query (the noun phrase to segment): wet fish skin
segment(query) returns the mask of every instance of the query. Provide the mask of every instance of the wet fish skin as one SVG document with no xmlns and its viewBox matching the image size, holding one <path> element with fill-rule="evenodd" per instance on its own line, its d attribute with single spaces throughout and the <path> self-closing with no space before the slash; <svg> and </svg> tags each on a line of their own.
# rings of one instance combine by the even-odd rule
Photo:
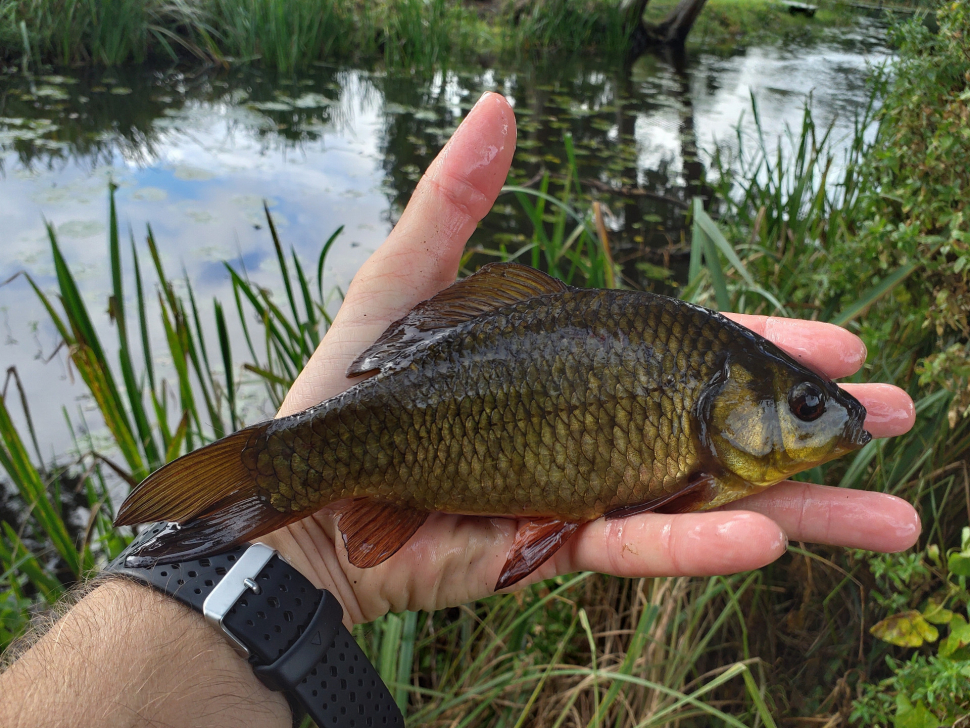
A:
<svg viewBox="0 0 970 728">
<path fill-rule="evenodd" d="M 408 540 L 430 512 L 533 518 L 532 527 L 521 529 L 496 588 L 509 585 L 535 569 L 569 538 L 578 525 L 602 516 L 616 517 L 646 510 L 689 511 L 717 507 L 864 445 L 871 438 L 863 428 L 865 410 L 856 400 L 761 337 L 714 312 L 684 302 L 642 292 L 573 289 L 535 270 L 512 264 L 492 264 L 413 309 L 352 364 L 347 374 L 379 373 L 307 411 L 245 429 L 175 461 L 148 478 L 125 501 L 116 524 L 166 519 L 183 525 L 141 548 L 145 557 L 199 555 L 246 541 L 326 507 L 336 508 L 351 563 L 363 567 L 380 564 Z"/>
<path fill-rule="evenodd" d="M 342 498 L 370 497 L 419 510 L 488 515 L 555 516 L 587 522 L 616 508 L 672 494 L 701 462 L 692 407 L 718 367 L 719 354 L 732 342 L 731 330 L 708 311 L 651 294 L 606 290 L 578 290 L 530 299 L 457 326 L 402 363 L 301 414 L 274 421 L 264 433 L 254 433 L 241 456 L 267 499 L 279 510 L 310 512 Z"/>
</svg>

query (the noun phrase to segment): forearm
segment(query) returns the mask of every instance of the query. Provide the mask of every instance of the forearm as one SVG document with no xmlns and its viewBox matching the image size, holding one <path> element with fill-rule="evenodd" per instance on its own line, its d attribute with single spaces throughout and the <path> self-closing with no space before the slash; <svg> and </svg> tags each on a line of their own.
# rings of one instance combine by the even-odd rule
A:
<svg viewBox="0 0 970 728">
<path fill-rule="evenodd" d="M 119 728 L 144 725 L 187 726 L 260 726 L 289 728 L 293 716 L 282 694 L 271 692 L 257 680 L 250 667 L 203 618 L 174 600 L 142 586 L 118 578 L 100 586 L 84 598 L 0 677 L 0 725 L 7 727 L 87 725 Z"/>
</svg>

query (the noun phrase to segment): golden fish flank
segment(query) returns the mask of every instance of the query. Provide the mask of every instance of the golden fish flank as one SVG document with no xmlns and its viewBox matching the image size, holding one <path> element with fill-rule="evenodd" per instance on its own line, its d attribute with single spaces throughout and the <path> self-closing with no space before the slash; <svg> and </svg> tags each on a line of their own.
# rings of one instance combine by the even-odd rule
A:
<svg viewBox="0 0 970 728">
<path fill-rule="evenodd" d="M 352 364 L 348 376 L 380 372 L 308 411 L 249 428 L 174 462 L 146 480 L 121 507 L 119 524 L 163 519 L 181 522 L 181 529 L 147 544 L 142 555 L 198 554 L 249 539 L 335 503 L 351 563 L 370 567 L 389 557 L 410 538 L 430 512 L 536 518 L 537 526 L 520 532 L 497 587 L 507 586 L 534 570 L 585 521 L 647 510 L 684 511 L 716 507 L 864 445 L 863 406 L 831 382 L 808 370 L 762 338 L 711 311 L 676 300 L 641 292 L 573 289 L 529 267 L 494 263 L 416 307 Z"/>
</svg>

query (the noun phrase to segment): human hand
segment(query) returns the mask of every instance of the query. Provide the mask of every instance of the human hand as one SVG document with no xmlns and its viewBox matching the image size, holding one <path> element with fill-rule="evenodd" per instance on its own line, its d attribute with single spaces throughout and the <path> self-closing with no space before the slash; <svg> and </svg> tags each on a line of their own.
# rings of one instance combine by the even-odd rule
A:
<svg viewBox="0 0 970 728">
<path fill-rule="evenodd" d="M 512 589 L 565 572 L 592 570 L 623 576 L 706 575 L 752 570 L 771 562 L 783 554 L 790 539 L 890 552 L 911 547 L 921 531 L 918 516 L 910 504 L 890 495 L 787 482 L 716 511 L 676 515 L 647 513 L 618 520 L 599 519 L 582 527 L 551 559 Z M 278 416 L 294 414 L 350 387 L 346 367 L 393 322 L 455 280 L 465 242 L 493 204 L 508 173 L 515 147 L 515 121 L 509 104 L 498 94 L 487 94 L 471 112 L 421 180 L 405 212 L 385 242 L 359 270 L 329 331 L 290 391 Z M 349 563 L 331 511 L 326 509 L 263 538 L 319 586 L 333 592 L 344 606 L 346 622 L 368 622 L 390 611 L 444 608 L 491 594 L 521 520 L 432 514 L 400 552 L 375 568 L 359 569 Z M 854 373 L 866 359 L 862 341 L 843 329 L 823 323 L 754 316 L 729 315 L 833 379 Z M 845 385 L 867 409 L 866 427 L 875 438 L 902 434 L 912 426 L 915 408 L 905 392 L 888 384 Z"/>
</svg>

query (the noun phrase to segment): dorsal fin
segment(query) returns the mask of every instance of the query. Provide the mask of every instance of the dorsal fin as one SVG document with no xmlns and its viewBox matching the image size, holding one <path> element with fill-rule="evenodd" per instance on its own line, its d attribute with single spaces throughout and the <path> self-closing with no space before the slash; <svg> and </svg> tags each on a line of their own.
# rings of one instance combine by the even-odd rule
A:
<svg viewBox="0 0 970 728">
<path fill-rule="evenodd" d="M 381 368 L 414 346 L 428 339 L 437 331 L 450 328 L 483 314 L 517 302 L 540 296 L 568 291 L 570 286 L 536 269 L 513 263 L 491 263 L 484 266 L 474 274 L 455 283 L 430 299 L 419 304 L 403 317 L 389 326 L 377 341 L 354 360 L 347 370 L 348 377 L 364 374 Z"/>
</svg>

